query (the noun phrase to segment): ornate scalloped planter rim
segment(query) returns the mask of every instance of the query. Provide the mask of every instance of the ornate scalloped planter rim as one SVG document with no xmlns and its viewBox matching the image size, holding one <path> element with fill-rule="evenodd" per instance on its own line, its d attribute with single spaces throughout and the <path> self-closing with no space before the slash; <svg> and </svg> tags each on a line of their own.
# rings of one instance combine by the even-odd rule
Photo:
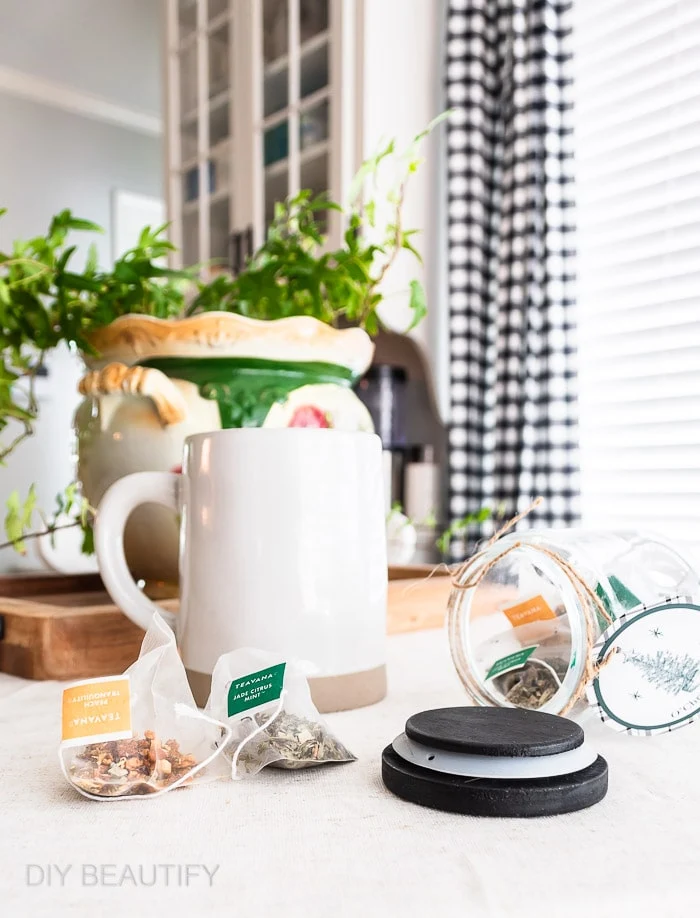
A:
<svg viewBox="0 0 700 918">
<path fill-rule="evenodd" d="M 357 374 L 364 373 L 372 361 L 374 346 L 369 336 L 359 328 L 336 329 L 309 316 L 296 316 L 275 320 L 259 320 L 224 312 L 211 312 L 183 319 L 162 319 L 140 315 L 124 315 L 91 335 L 91 342 L 100 357 L 85 356 L 90 369 L 99 369 L 101 364 L 117 361 L 131 365 L 135 362 L 172 357 L 187 359 L 213 356 L 242 359 L 251 358 L 278 362 L 299 361 L 345 367 Z"/>
</svg>

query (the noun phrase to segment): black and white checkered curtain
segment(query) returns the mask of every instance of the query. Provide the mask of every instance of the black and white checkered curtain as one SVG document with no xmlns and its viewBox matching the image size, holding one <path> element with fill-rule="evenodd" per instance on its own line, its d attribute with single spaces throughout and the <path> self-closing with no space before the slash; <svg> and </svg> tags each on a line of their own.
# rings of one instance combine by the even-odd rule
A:
<svg viewBox="0 0 700 918">
<path fill-rule="evenodd" d="M 448 128 L 449 274 L 451 358 L 450 515 L 453 521 L 482 506 L 503 507 L 508 516 L 524 508 L 540 493 L 546 500 L 522 525 L 568 525 L 578 518 L 577 420 L 574 361 L 573 234 L 571 35 L 568 23 L 571 3 L 549 0 L 450 0 L 447 43 L 447 95 L 452 112 Z M 488 521 L 479 536 L 492 531 Z"/>
</svg>

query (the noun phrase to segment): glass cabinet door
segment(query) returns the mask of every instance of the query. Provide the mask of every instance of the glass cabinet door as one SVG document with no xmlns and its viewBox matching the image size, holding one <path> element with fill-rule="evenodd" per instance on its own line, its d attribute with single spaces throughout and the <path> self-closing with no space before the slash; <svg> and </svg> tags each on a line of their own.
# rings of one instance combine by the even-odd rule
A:
<svg viewBox="0 0 700 918">
<path fill-rule="evenodd" d="M 209 254 L 213 267 L 218 269 L 227 266 L 229 257 L 228 245 L 231 225 L 232 187 L 231 131 L 232 123 L 233 89 L 232 83 L 233 23 L 228 0 L 208 0 L 208 24 L 207 28 L 208 50 L 208 130 L 207 134 L 208 148 L 207 168 L 210 174 L 209 227 Z"/>
<path fill-rule="evenodd" d="M 262 61 L 261 121 L 263 169 L 263 236 L 273 218 L 276 203 L 305 187 L 317 193 L 328 190 L 330 183 L 329 154 L 331 90 L 330 67 L 330 17 L 329 0 L 261 0 L 260 38 Z"/>
<path fill-rule="evenodd" d="M 169 0 L 168 14 L 169 54 L 169 180 L 171 217 L 177 215 L 179 235 L 175 240 L 181 249 L 180 264 L 187 265 L 201 264 L 203 274 L 212 272 L 212 264 L 227 262 L 232 208 L 231 143 L 233 119 L 232 64 L 233 20 L 231 13 L 231 0 Z"/>
<path fill-rule="evenodd" d="M 179 91 L 179 112 L 178 123 L 179 161 L 177 168 L 178 195 L 181 203 L 181 237 L 179 241 L 182 251 L 182 260 L 189 264 L 199 261 L 200 246 L 199 233 L 199 121 L 198 98 L 199 83 L 198 76 L 197 5 L 196 0 L 178 0 L 176 14 L 175 66 L 177 71 L 177 84 Z"/>
<path fill-rule="evenodd" d="M 332 189 L 335 198 L 342 193 L 346 165 L 355 155 L 349 111 L 340 112 L 340 81 L 346 54 L 354 54 L 352 0 L 167 0 L 168 73 L 167 142 L 168 198 L 173 241 L 182 250 L 173 263 L 187 265 L 201 264 L 203 273 L 211 273 L 218 265 L 234 262 L 235 238 L 246 238 L 246 254 L 263 242 L 278 203 L 306 187 L 316 194 Z M 331 213 L 329 220 L 334 239 L 341 218 Z"/>
</svg>

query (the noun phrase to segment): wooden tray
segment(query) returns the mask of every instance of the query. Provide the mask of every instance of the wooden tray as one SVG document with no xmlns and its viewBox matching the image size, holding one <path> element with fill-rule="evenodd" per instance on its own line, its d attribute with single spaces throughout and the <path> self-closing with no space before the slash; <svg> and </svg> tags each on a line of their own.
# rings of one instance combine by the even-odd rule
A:
<svg viewBox="0 0 700 918">
<path fill-rule="evenodd" d="M 143 634 L 112 602 L 105 590 L 98 575 L 52 576 L 0 576 L 0 671 L 25 678 L 67 680 L 120 673 L 138 657 Z M 387 625 L 390 634 L 442 626 L 450 588 L 450 579 L 436 574 L 429 580 L 425 579 L 431 567 L 391 569 L 390 576 Z M 177 611 L 177 599 L 159 600 L 166 608 Z"/>
</svg>

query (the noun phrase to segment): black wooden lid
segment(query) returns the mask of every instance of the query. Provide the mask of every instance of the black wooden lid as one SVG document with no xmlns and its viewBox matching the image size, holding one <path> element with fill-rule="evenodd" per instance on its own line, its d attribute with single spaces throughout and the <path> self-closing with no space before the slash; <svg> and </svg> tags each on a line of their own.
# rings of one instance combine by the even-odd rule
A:
<svg viewBox="0 0 700 918">
<path fill-rule="evenodd" d="M 608 788 L 608 770 L 606 761 L 600 756 L 588 767 L 571 774 L 546 778 L 513 780 L 473 778 L 432 771 L 405 760 L 389 745 L 384 750 L 382 756 L 382 779 L 387 788 L 402 799 L 424 806 L 456 813 L 478 816 L 503 817 L 532 817 L 563 814 L 591 806 L 603 799 Z"/>
<path fill-rule="evenodd" d="M 567 752 L 582 746 L 585 734 L 579 725 L 565 718 L 540 712 L 514 708 L 493 708 L 465 706 L 424 711 L 411 716 L 406 723 L 405 733 L 410 739 L 428 746 L 446 751 L 479 755 L 516 757 L 544 756 Z"/>
</svg>

